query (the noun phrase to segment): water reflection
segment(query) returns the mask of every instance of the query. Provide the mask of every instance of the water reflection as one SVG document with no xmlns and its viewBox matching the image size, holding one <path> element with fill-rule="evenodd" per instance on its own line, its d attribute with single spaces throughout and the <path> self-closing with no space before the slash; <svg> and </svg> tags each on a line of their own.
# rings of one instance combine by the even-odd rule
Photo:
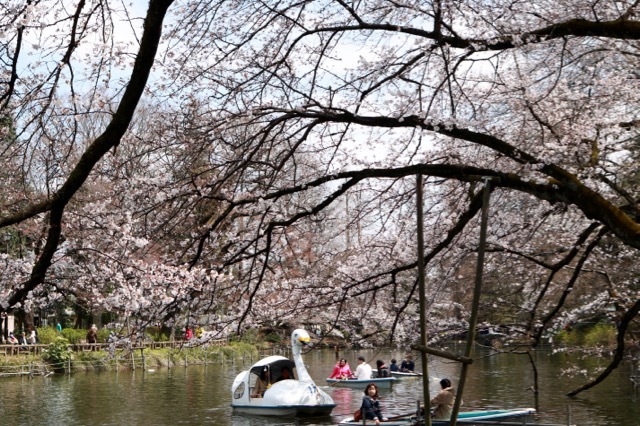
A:
<svg viewBox="0 0 640 426">
<path fill-rule="evenodd" d="M 41 424 L 54 425 L 123 425 L 127 424 L 252 426 L 265 425 L 334 425 L 360 407 L 363 390 L 327 386 L 325 380 L 335 363 L 335 352 L 315 350 L 303 356 L 316 383 L 329 393 L 338 405 L 330 418 L 301 420 L 233 415 L 230 405 L 230 387 L 235 376 L 256 361 L 240 362 L 158 370 L 154 372 L 95 372 L 32 378 L 3 378 L 0 402 L 0 417 L 5 425 Z M 583 426 L 606 426 L 635 425 L 640 417 L 640 403 L 629 379 L 631 366 L 625 364 L 602 384 L 572 399 L 564 398 L 565 393 L 584 383 L 584 377 L 574 378 L 563 377 L 562 373 L 573 362 L 590 371 L 603 364 L 604 360 L 576 359 L 569 355 L 537 352 L 536 361 L 540 376 L 540 422 L 565 424 L 569 414 L 574 423 Z M 527 356 L 500 355 L 477 358 L 471 368 L 465 391 L 464 409 L 531 407 L 535 405 L 531 368 Z M 381 390 L 381 403 L 386 416 L 414 412 L 422 391 L 422 379 L 411 378 L 397 381 L 391 390 Z M 454 363 L 430 361 L 429 369 L 432 397 L 439 388 L 438 381 L 445 376 L 456 382 L 460 367 Z M 402 359 L 404 353 L 392 350 L 345 351 L 339 355 L 353 363 L 360 353 L 368 359 Z"/>
</svg>

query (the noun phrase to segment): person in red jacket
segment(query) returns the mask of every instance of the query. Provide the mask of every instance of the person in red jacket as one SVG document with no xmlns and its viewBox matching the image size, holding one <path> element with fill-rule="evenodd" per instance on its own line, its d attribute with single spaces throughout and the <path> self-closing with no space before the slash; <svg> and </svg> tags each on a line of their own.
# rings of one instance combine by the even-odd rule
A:
<svg viewBox="0 0 640 426">
<path fill-rule="evenodd" d="M 329 378 L 333 378 L 342 380 L 352 377 L 352 373 L 346 359 L 340 359 L 338 363 L 334 367 L 332 374 Z"/>
</svg>

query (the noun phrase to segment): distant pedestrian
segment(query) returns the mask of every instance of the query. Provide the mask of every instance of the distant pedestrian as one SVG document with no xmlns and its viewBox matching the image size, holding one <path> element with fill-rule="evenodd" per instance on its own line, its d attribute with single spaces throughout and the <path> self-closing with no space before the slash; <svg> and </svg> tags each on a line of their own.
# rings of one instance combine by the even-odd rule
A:
<svg viewBox="0 0 640 426">
<path fill-rule="evenodd" d="M 26 338 L 27 343 L 30 344 L 36 344 L 37 342 L 37 337 L 35 329 L 32 327 L 30 327 L 29 335 Z"/>
<path fill-rule="evenodd" d="M 87 343 L 92 344 L 98 343 L 97 342 L 97 327 L 95 328 L 94 329 L 95 325 L 94 326 L 90 328 L 87 332 L 86 339 Z"/>
</svg>

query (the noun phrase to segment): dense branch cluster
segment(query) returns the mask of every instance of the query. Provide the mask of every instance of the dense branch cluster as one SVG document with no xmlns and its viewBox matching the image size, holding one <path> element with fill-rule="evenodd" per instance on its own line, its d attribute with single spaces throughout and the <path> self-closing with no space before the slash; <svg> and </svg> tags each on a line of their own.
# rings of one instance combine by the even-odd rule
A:
<svg viewBox="0 0 640 426">
<path fill-rule="evenodd" d="M 44 4 L 10 1 L 0 7 L 1 228 L 7 237 L 0 288 L 2 309 L 46 308 L 70 299 L 93 311 L 108 310 L 163 324 L 196 319 L 224 332 L 241 331 L 248 326 L 307 321 L 341 329 L 356 339 L 374 336 L 408 345 L 416 336 L 417 280 L 415 174 L 425 175 L 425 230 L 430 336 L 436 341 L 464 331 L 472 288 L 482 186 L 488 177 L 493 181 L 483 314 L 485 324 L 508 326 L 536 346 L 560 328 L 585 318 L 606 317 L 618 327 L 618 354 L 622 354 L 628 327 L 637 327 L 640 220 L 638 174 L 638 42 L 640 31 L 635 0 L 588 3 L 571 0 L 549 2 L 423 1 L 184 1 L 150 0 L 148 10 L 109 1 L 56 1 Z"/>
</svg>

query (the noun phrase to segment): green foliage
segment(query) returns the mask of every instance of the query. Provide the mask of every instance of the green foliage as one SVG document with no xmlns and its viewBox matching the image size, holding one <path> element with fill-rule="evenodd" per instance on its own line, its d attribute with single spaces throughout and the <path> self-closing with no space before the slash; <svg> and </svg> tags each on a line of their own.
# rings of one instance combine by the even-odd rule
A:
<svg viewBox="0 0 640 426">
<path fill-rule="evenodd" d="M 259 340 L 259 333 L 258 329 L 249 329 L 251 330 L 247 330 L 242 334 L 241 339 L 241 341 L 250 344 L 256 344 Z"/>
<path fill-rule="evenodd" d="M 147 327 L 145 331 L 148 336 L 153 340 L 156 342 L 162 342 L 169 341 L 169 337 L 168 333 L 164 333 L 160 327 Z"/>
<path fill-rule="evenodd" d="M 606 323 L 599 323 L 591 326 L 576 328 L 569 330 L 562 330 L 557 333 L 554 340 L 560 345 L 570 347 L 583 347 L 587 348 L 602 347 L 613 347 L 616 343 L 616 330 L 613 325 Z"/>
<path fill-rule="evenodd" d="M 104 325 L 114 322 L 117 320 L 117 314 L 113 312 L 103 312 L 101 315 L 101 323 Z"/>
<path fill-rule="evenodd" d="M 97 335 L 97 339 L 98 343 L 106 343 L 109 335 L 110 334 L 110 330 L 106 328 L 101 328 L 103 329 L 98 330 Z"/>
<path fill-rule="evenodd" d="M 38 338 L 40 344 L 47 344 L 47 345 L 52 343 L 60 337 L 60 333 L 53 327 L 43 327 L 38 329 Z"/>
<path fill-rule="evenodd" d="M 591 347 L 614 347 L 616 344 L 616 330 L 614 326 L 610 324 L 600 323 L 588 330 L 584 338 L 584 346 Z"/>
<path fill-rule="evenodd" d="M 43 355 L 43 359 L 48 362 L 52 364 L 55 368 L 60 369 L 64 369 L 74 357 L 73 352 L 68 348 L 69 341 L 59 336 L 54 342 L 50 343 L 48 348 Z"/>
<path fill-rule="evenodd" d="M 282 339 L 280 338 L 282 337 L 275 333 L 268 333 L 264 338 L 265 341 L 273 343 L 281 343 Z"/>
<path fill-rule="evenodd" d="M 574 347 L 582 346 L 583 333 L 579 331 L 573 330 L 560 330 L 556 335 L 554 339 L 556 343 L 563 346 Z"/>
<path fill-rule="evenodd" d="M 219 347 L 219 350 L 227 356 L 232 356 L 235 354 L 240 354 L 243 356 L 249 356 L 256 357 L 258 356 L 258 352 L 255 346 L 244 342 L 231 342 L 229 346 Z"/>
<path fill-rule="evenodd" d="M 29 354 L 0 357 L 0 373 L 7 371 L 15 371 L 15 368 L 29 364 L 39 369 L 52 368 L 59 370 L 69 368 L 69 361 L 72 361 L 71 372 L 122 369 L 130 369 L 132 365 L 131 360 L 135 356 L 135 367 L 140 369 L 143 365 L 140 349 L 129 353 L 122 351 L 116 351 L 116 358 L 107 350 L 101 350 L 73 353 L 68 351 L 68 342 L 59 336 L 42 355 Z M 238 359 L 243 361 L 257 359 L 259 354 L 255 346 L 244 343 L 233 343 L 228 346 L 216 346 L 189 348 L 144 349 L 146 368 L 166 367 L 209 363 L 226 363 Z M 50 365 L 46 368 L 45 363 Z"/>
<path fill-rule="evenodd" d="M 61 333 L 64 338 L 71 344 L 75 344 L 80 343 L 86 339 L 87 330 L 68 328 L 64 328 Z"/>
</svg>

